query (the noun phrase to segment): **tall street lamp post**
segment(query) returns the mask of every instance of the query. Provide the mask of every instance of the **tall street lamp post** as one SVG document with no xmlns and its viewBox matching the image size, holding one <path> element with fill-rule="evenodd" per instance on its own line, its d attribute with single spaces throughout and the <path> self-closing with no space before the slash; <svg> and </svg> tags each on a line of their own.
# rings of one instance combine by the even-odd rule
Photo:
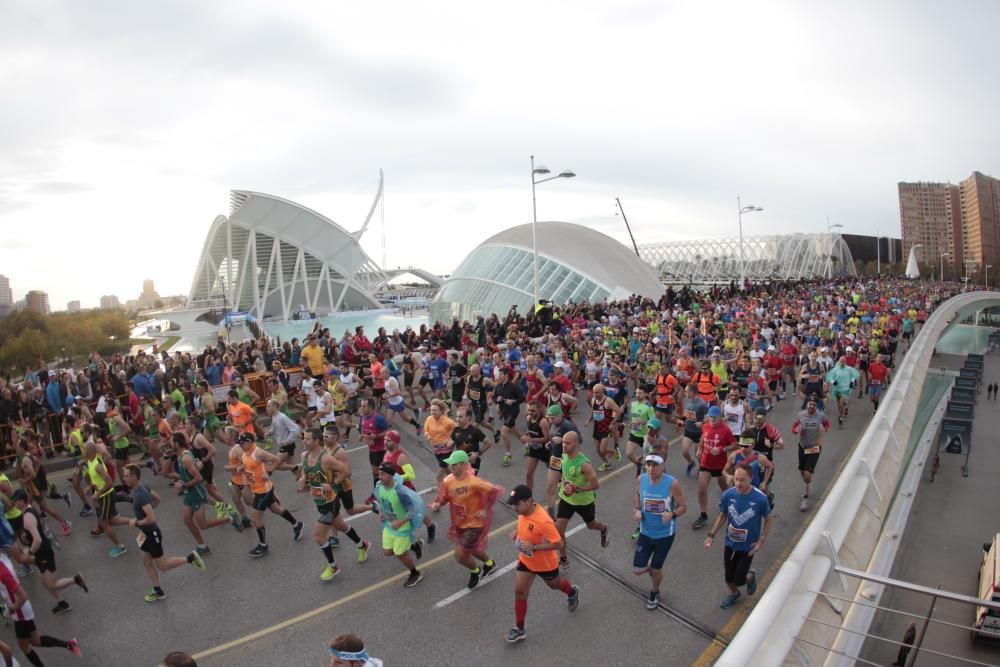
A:
<svg viewBox="0 0 1000 667">
<path fill-rule="evenodd" d="M 539 271 L 537 237 L 537 211 L 535 191 L 535 186 L 542 183 L 559 178 L 572 178 L 576 176 L 575 172 L 567 169 L 554 176 L 550 176 L 543 178 L 535 178 L 539 176 L 544 176 L 552 172 L 546 167 L 542 166 L 535 167 L 534 155 L 530 156 L 531 169 L 533 213 L 532 234 L 533 256 L 533 296 L 532 313 L 539 302 Z"/>
<path fill-rule="evenodd" d="M 745 283 L 745 259 L 742 222 L 742 215 L 746 213 L 757 212 L 762 212 L 764 208 L 751 205 L 743 206 L 741 202 L 741 197 L 738 195 L 738 211 L 739 233 L 740 267 L 740 290 L 744 289 Z"/>
</svg>

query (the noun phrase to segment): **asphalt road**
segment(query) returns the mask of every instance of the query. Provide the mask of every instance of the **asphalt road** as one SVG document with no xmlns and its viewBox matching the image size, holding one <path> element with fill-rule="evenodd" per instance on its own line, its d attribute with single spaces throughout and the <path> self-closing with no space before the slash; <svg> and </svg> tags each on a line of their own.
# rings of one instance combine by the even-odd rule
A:
<svg viewBox="0 0 1000 667">
<path fill-rule="evenodd" d="M 516 659 L 524 664 L 678 665 L 709 661 L 750 612 L 752 597 L 725 611 L 718 606 L 726 590 L 722 578 L 722 539 L 707 553 L 702 545 L 706 529 L 693 531 L 690 524 L 697 515 L 697 479 L 684 477 L 678 442 L 668 456 L 667 471 L 680 478 L 689 506 L 664 569 L 663 609 L 647 611 L 648 578 L 632 575 L 632 470 L 622 466 L 601 475 L 597 518 L 611 525 L 611 544 L 602 550 L 598 533 L 583 528 L 570 535 L 570 578 L 581 590 L 580 609 L 570 614 L 563 597 L 536 581 L 529 603 L 526 641 L 510 646 L 502 638 L 513 623 L 513 578 L 510 567 L 516 556 L 510 538 L 514 517 L 506 507 L 497 510 L 488 550 L 502 569 L 465 594 L 467 572 L 452 560 L 445 510 L 436 516 L 440 526 L 438 542 L 426 549 L 421 566 L 426 578 L 414 589 L 403 589 L 404 571 L 396 559 L 380 555 L 380 528 L 372 515 L 359 515 L 350 522 L 374 547 L 367 563 L 357 564 L 353 545 L 344 537 L 336 555 L 343 572 L 329 584 L 317 579 L 325 561 L 309 535 L 317 515 L 307 496 L 296 494 L 291 472 L 276 475 L 277 493 L 287 507 L 307 524 L 303 541 L 294 543 L 290 526 L 275 515 L 266 516 L 271 553 L 255 561 L 246 554 L 256 541 L 252 530 L 237 534 L 227 525 L 205 532 L 211 549 L 205 574 L 186 567 L 160 575 L 167 599 L 150 605 L 142 599 L 149 588 L 132 530 L 120 529 L 129 552 L 114 561 L 107 556 L 109 541 L 88 536 L 95 521 L 74 516 L 74 532 L 57 555 L 61 573 L 83 572 L 92 590 L 88 596 L 74 586 L 64 592 L 74 610 L 56 617 L 50 611 L 53 603 L 35 574 L 23 582 L 35 606 L 40 633 L 79 639 L 84 657 L 74 658 L 60 649 L 38 649 L 47 665 L 155 665 L 172 649 L 195 653 L 200 665 L 328 665 L 325 646 L 338 633 L 353 632 L 364 637 L 371 653 L 392 665 L 500 665 Z M 802 490 L 791 427 L 799 401 L 781 401 L 769 418 L 785 434 L 786 448 L 775 456 L 776 521 L 767 544 L 754 560 L 763 588 L 811 514 L 797 510 Z M 846 425 L 829 433 L 811 493 L 815 506 L 872 414 L 870 402 L 855 399 Z M 179 498 L 158 478 L 150 483 L 165 499 L 158 512 L 168 554 L 184 554 L 194 546 L 192 538 L 181 522 Z M 502 447 L 487 452 L 480 475 L 509 489 L 523 479 L 523 458 L 515 445 L 513 466 L 501 467 Z M 436 461 L 414 439 L 408 426 L 402 444 L 416 464 L 418 490 L 433 486 Z M 368 494 L 367 455 L 354 433 L 350 445 L 358 500 Z M 720 491 L 712 485 L 709 494 L 710 517 Z M 542 498 L 544 476 L 536 474 L 536 498 Z M 584 439 L 584 453 L 595 454 L 589 434 Z M 0 629 L 5 641 L 14 644 L 12 629 Z"/>
</svg>

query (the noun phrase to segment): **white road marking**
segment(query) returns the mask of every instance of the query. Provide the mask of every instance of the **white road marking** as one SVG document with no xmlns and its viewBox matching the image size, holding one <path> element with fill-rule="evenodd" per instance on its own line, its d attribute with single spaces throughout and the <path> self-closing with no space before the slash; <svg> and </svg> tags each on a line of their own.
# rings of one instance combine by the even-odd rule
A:
<svg viewBox="0 0 1000 667">
<path fill-rule="evenodd" d="M 515 569 L 518 561 L 514 561 L 497 570 L 486 578 L 482 580 L 476 588 L 480 588 L 499 578 L 502 575 Z M 441 600 L 434 605 L 434 609 L 440 609 L 460 599 L 474 590 L 466 587 Z M 587 527 L 582 523 L 566 532 L 567 538 Z"/>
</svg>

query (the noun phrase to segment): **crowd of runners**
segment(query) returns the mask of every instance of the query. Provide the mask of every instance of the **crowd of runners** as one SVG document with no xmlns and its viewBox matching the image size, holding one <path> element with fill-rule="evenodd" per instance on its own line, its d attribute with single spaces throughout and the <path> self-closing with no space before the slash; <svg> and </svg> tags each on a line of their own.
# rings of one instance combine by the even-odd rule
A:
<svg viewBox="0 0 1000 667">
<path fill-rule="evenodd" d="M 795 503 L 805 512 L 827 430 L 854 415 L 872 415 L 901 355 L 930 311 L 960 288 L 954 284 L 882 279 L 717 287 L 705 292 L 668 289 L 658 302 L 637 297 L 609 304 L 542 305 L 526 317 L 517 313 L 368 336 L 360 327 L 338 339 L 325 329 L 279 345 L 264 338 L 210 347 L 197 354 L 92 357 L 83 371 L 27 371 L 22 383 L 1 388 L 12 453 L 0 478 L 4 517 L 0 524 L 0 599 L 22 652 L 32 665 L 43 665 L 35 647 L 58 647 L 80 655 L 78 642 L 39 634 L 35 612 L 19 581 L 36 571 L 58 614 L 71 610 L 63 590 L 90 591 L 82 573 L 61 576 L 55 554 L 72 543 L 69 507 L 91 523 L 90 535 L 108 540 L 110 559 L 123 555 L 134 538 L 150 587 L 144 598 L 152 604 L 166 597 L 160 574 L 178 568 L 205 571 L 211 529 L 251 531 L 257 540 L 247 557 L 263 558 L 277 529 L 299 542 L 310 521 L 319 580 L 328 582 L 342 572 L 335 556 L 342 536 L 351 541 L 358 564 L 367 562 L 373 543 L 405 569 L 403 585 L 411 589 L 424 578 L 418 564 L 441 524 L 472 590 L 498 567 L 487 544 L 495 509 L 504 502 L 517 517 L 514 623 L 505 640 L 523 640 L 530 588 L 536 578 L 565 596 L 569 612 L 581 603 L 581 590 L 568 579 L 567 527 L 576 515 L 606 548 L 610 538 L 606 517 L 617 516 L 634 526 L 633 574 L 649 577 L 648 609 L 660 606 L 662 572 L 683 515 L 704 535 L 705 550 L 724 537 L 724 609 L 758 587 L 752 560 L 771 530 L 775 448 L 796 447 L 803 494 Z M 624 465 L 635 469 L 632 506 L 596 508 L 601 474 Z M 195 548 L 170 556 L 157 517 L 159 512 L 180 512 Z M 275 493 L 275 475 L 289 475 L 312 500 L 314 516 L 294 516 Z M 437 468 L 437 492 L 427 502 L 415 488 L 414 451 L 403 450 L 404 435 L 421 449 L 419 456 Z M 330 647 L 333 664 L 362 665 L 369 659 L 360 638 L 343 634 Z M 58 449 L 73 460 L 73 473 L 64 491 L 46 479 L 45 464 Z M 344 519 L 369 511 L 379 517 L 381 535 L 353 528 Z M 524 466 L 512 489 L 490 482 L 491 469 Z M 794 401 L 797 415 L 790 424 L 775 424 L 769 415 L 779 401 Z M 351 468 L 347 444 L 366 445 L 369 465 Z M 264 395 L 254 391 L 244 377 L 252 372 L 271 372 Z M 681 477 L 697 479 L 697 498 L 685 498 Z"/>
</svg>

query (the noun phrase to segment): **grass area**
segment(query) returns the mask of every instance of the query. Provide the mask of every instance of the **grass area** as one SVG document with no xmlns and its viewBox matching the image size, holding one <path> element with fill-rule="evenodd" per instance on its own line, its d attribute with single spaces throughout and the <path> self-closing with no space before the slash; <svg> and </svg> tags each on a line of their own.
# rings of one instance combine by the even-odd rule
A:
<svg viewBox="0 0 1000 667">
<path fill-rule="evenodd" d="M 177 343 L 182 338 L 179 336 L 170 336 L 165 339 L 162 343 L 158 345 L 157 350 L 159 352 L 165 351 L 169 351 L 171 347 Z"/>
</svg>

